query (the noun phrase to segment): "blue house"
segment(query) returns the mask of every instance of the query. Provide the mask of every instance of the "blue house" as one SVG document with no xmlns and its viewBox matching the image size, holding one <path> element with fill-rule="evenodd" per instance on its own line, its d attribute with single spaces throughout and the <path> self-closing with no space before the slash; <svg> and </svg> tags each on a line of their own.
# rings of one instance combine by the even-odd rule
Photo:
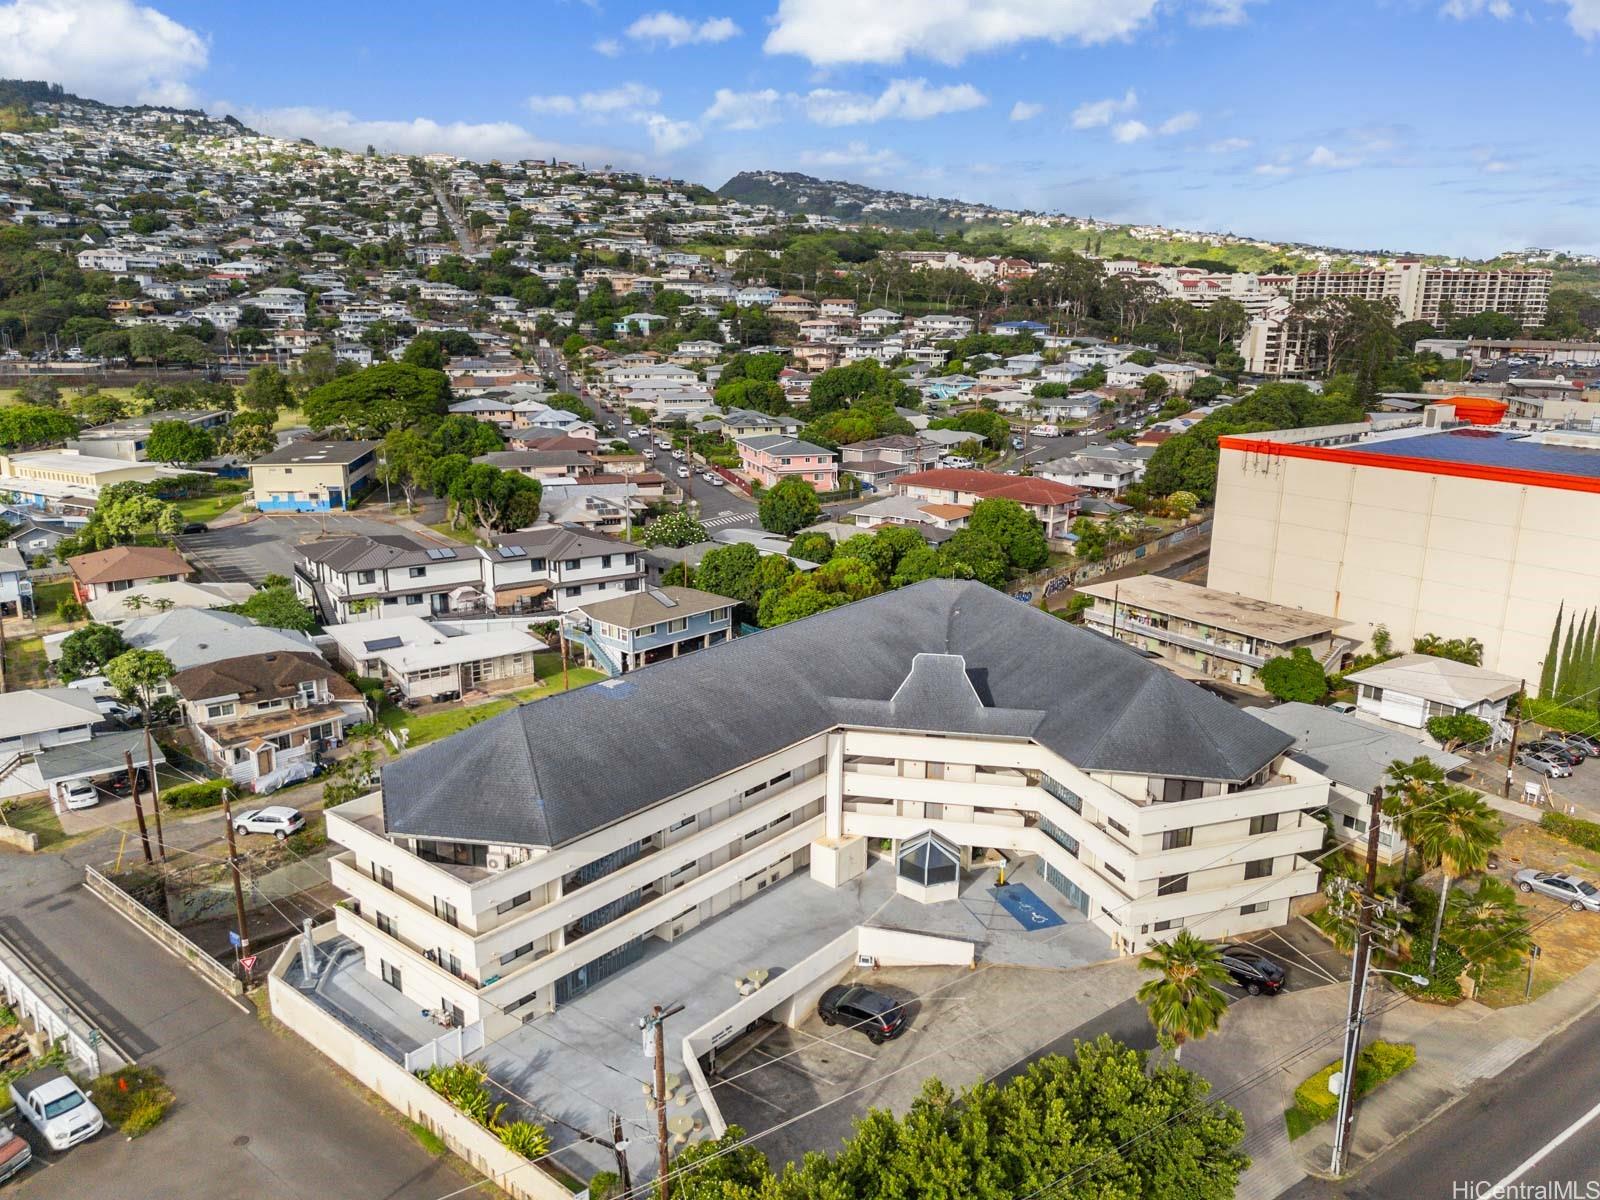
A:
<svg viewBox="0 0 1600 1200">
<path fill-rule="evenodd" d="M 346 510 L 375 483 L 376 443 L 369 441 L 294 441 L 272 451 L 249 464 L 255 505 L 260 512 L 322 512 Z"/>
<path fill-rule="evenodd" d="M 686 587 L 650 588 L 581 605 L 564 614 L 563 633 L 569 642 L 582 647 L 592 664 L 612 676 L 671 657 L 723 642 L 734 636 L 733 612 L 736 600 Z"/>
</svg>

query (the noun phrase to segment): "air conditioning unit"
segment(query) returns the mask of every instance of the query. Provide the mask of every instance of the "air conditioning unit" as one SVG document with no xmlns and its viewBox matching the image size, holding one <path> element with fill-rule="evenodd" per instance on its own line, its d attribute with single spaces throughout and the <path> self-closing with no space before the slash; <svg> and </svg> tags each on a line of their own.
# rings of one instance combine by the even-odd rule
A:
<svg viewBox="0 0 1600 1200">
<path fill-rule="evenodd" d="M 508 867 L 507 856 L 503 853 L 490 853 L 486 855 L 486 866 L 489 871 L 503 871 Z"/>
</svg>

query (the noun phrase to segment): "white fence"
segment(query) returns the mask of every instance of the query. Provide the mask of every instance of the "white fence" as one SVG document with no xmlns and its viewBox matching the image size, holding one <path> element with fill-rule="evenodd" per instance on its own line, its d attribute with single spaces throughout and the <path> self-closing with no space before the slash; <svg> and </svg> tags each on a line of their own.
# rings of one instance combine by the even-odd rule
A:
<svg viewBox="0 0 1600 1200">
<path fill-rule="evenodd" d="M 52 1042 L 61 1044 L 72 1064 L 93 1078 L 132 1062 L 108 1043 L 102 1034 L 91 1027 L 9 941 L 0 937 L 0 990 L 11 1008 Z"/>
<path fill-rule="evenodd" d="M 483 1048 L 486 1043 L 482 1021 L 446 1030 L 442 1035 L 404 1055 L 404 1067 L 410 1074 L 431 1067 L 452 1064 Z"/>
</svg>

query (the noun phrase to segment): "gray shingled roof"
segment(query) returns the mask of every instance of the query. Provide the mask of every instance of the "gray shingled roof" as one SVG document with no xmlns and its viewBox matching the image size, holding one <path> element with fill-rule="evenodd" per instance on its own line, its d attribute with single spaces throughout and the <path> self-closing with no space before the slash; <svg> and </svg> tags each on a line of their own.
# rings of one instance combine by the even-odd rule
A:
<svg viewBox="0 0 1600 1200">
<path fill-rule="evenodd" d="M 1293 740 L 1140 657 L 1121 644 L 1086 632 L 973 581 L 931 580 L 518 708 L 400 759 L 383 770 L 385 826 L 400 835 L 548 846 L 565 843 L 841 723 L 913 729 L 941 723 L 1003 736 L 1028 736 L 1084 769 L 1240 781 L 1254 775 Z"/>
<path fill-rule="evenodd" d="M 359 570 L 375 570 L 414 565 L 427 565 L 434 561 L 427 552 L 434 545 L 398 532 L 375 535 L 358 534 L 332 537 L 301 544 L 297 548 L 300 556 L 309 561 L 325 563 L 336 572 L 347 573 Z M 476 557 L 476 551 L 451 544 L 457 558 L 468 559 Z"/>
</svg>

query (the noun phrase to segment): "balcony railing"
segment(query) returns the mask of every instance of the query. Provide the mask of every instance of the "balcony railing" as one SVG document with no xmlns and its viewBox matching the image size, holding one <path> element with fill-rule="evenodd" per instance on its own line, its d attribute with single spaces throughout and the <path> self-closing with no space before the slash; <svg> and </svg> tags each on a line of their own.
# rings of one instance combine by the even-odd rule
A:
<svg viewBox="0 0 1600 1200">
<path fill-rule="evenodd" d="M 1107 631 L 1135 631 L 1154 637 L 1158 640 L 1257 668 L 1265 665 L 1267 658 L 1237 647 L 1203 638 L 1177 632 L 1131 615 L 1124 611 L 1118 613 L 1114 622 L 1110 612 L 1090 608 L 1085 614 L 1087 621 Z"/>
</svg>

